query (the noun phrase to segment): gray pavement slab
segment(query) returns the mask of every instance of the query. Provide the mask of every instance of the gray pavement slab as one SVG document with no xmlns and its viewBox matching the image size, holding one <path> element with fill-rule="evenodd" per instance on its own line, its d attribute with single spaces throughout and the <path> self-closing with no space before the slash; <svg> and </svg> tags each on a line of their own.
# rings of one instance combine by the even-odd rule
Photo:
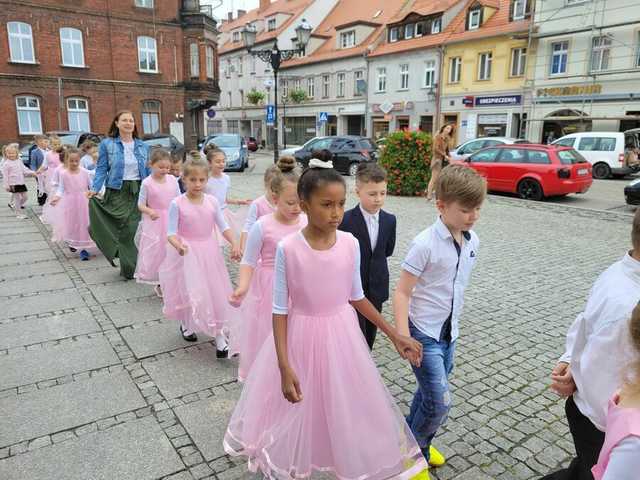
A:
<svg viewBox="0 0 640 480">
<path fill-rule="evenodd" d="M 237 371 L 237 361 L 233 359 L 221 360 L 216 359 L 216 351 L 214 345 L 207 345 L 196 348 L 191 348 L 179 353 L 174 357 L 165 358 L 154 362 L 145 363 L 145 368 L 164 396 L 168 399 L 175 398 L 190 393 L 196 392 L 235 380 Z"/>
<path fill-rule="evenodd" d="M 16 233 L 9 230 L 0 230 L 0 242 L 5 243 L 18 243 L 22 241 L 42 241 L 43 239 L 42 235 L 38 229 L 34 227 L 32 233 Z"/>
<path fill-rule="evenodd" d="M 0 435 L 0 447 L 31 439 L 71 428 L 120 413 L 144 407 L 146 404 L 139 391 L 127 373 L 123 371 L 113 374 L 103 374 L 82 380 L 0 399 Z"/>
<path fill-rule="evenodd" d="M 57 345 L 48 345 L 41 349 L 10 351 L 8 355 L 0 356 L 0 369 L 3 373 L 0 379 L 0 390 L 35 383 L 43 380 L 52 379 L 75 373 L 92 370 L 121 363 L 107 339 L 103 336 L 92 338 L 87 338 L 64 342 Z"/>
<path fill-rule="evenodd" d="M 19 264 L 22 265 L 43 260 L 56 260 L 56 256 L 52 250 L 37 250 L 30 252 L 21 252 L 8 254 L 2 253 L 0 255 L 0 267 L 7 265 L 15 265 Z"/>
<path fill-rule="evenodd" d="M 32 344 L 100 331 L 99 326 L 88 309 L 82 310 L 65 314 L 36 318 L 0 325 L 0 350 L 3 349 Z"/>
<path fill-rule="evenodd" d="M 4 253 L 8 253 L 29 252 L 37 250 L 49 250 L 49 246 L 47 242 L 40 235 L 40 239 L 34 240 L 30 240 L 22 239 L 18 242 L 10 242 L 3 245 L 2 252 Z"/>
<path fill-rule="evenodd" d="M 60 262 L 56 260 L 51 260 L 29 264 L 27 268 L 23 265 L 6 266 L 0 269 L 0 281 L 14 280 L 15 279 L 41 275 L 60 273 L 64 272 L 64 268 Z M 0 295 L 3 295 L 3 287 L 1 282 L 0 285 Z"/>
<path fill-rule="evenodd" d="M 68 262 L 74 268 L 79 271 L 88 270 L 92 270 L 97 268 L 108 267 L 112 269 L 117 275 L 119 271 L 119 268 L 111 266 L 104 256 L 99 252 L 92 252 L 91 256 L 89 261 L 81 261 L 78 255 L 73 255 L 69 252 L 65 252 L 65 258 Z"/>
<path fill-rule="evenodd" d="M 174 410 L 184 427 L 198 448 L 202 453 L 206 461 L 210 461 L 225 454 L 222 442 L 228 423 L 236 403 L 240 395 L 241 389 L 218 395 L 175 408 Z"/>
<path fill-rule="evenodd" d="M 65 273 L 58 273 L 44 276 L 38 276 L 20 279 L 16 279 L 9 281 L 0 282 L 0 296 L 9 296 L 64 289 L 73 287 L 74 285 L 69 276 Z"/>
<path fill-rule="evenodd" d="M 153 417 L 147 417 L 142 419 L 123 423 L 107 430 L 90 433 L 77 438 L 0 461 L 0 479 L 9 480 L 154 480 L 184 469 L 184 465 Z"/>
<path fill-rule="evenodd" d="M 139 284 L 134 281 L 130 280 L 106 285 L 94 285 L 88 287 L 95 297 L 98 302 L 105 303 L 121 300 L 144 297 L 155 295 L 151 286 L 143 284 Z"/>
<path fill-rule="evenodd" d="M 84 307 L 85 303 L 76 290 L 68 290 L 59 292 L 51 292 L 25 297 L 20 297 L 9 299 L 0 299 L 0 319 L 7 318 L 46 313 L 47 312 L 58 311 L 71 308 Z"/>
<path fill-rule="evenodd" d="M 119 269 L 116 269 L 109 265 L 94 269 L 84 269 L 79 271 L 79 273 L 85 283 L 89 285 L 94 285 L 107 283 L 122 282 L 123 280 L 119 273 Z"/>
<path fill-rule="evenodd" d="M 106 305 L 103 307 L 106 313 L 113 322 L 118 328 L 134 324 L 143 323 L 150 320 L 155 320 L 163 318 L 162 308 L 162 304 L 160 299 L 156 297 L 151 297 L 131 302 Z"/>
<path fill-rule="evenodd" d="M 131 329 L 125 329 L 121 331 L 123 337 L 137 358 L 140 359 L 161 353 L 168 352 L 193 345 L 207 342 L 212 340 L 210 336 L 199 334 L 197 342 L 188 342 L 183 339 L 179 331 L 179 322 L 168 321 L 161 323 L 155 323 L 147 326 Z"/>
</svg>

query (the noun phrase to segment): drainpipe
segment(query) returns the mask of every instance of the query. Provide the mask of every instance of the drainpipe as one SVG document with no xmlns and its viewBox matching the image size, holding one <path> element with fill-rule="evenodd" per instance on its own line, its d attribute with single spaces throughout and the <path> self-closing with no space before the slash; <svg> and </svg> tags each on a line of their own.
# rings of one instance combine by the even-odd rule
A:
<svg viewBox="0 0 640 480">
<path fill-rule="evenodd" d="M 439 65 L 439 77 L 436 86 L 435 98 L 436 102 L 436 112 L 434 125 L 435 125 L 434 131 L 438 131 L 440 127 L 441 105 L 441 87 L 443 80 L 443 74 L 444 52 L 444 47 L 439 45 L 438 49 Z"/>
<path fill-rule="evenodd" d="M 58 130 L 62 130 L 62 119 L 63 97 L 63 81 L 61 77 L 58 77 L 58 103 L 57 116 Z"/>
</svg>

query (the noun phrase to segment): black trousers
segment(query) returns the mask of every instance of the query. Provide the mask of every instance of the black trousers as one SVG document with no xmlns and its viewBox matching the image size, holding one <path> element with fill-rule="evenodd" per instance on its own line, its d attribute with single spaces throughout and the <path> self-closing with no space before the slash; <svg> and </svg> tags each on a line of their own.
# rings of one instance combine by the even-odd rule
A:
<svg viewBox="0 0 640 480">
<path fill-rule="evenodd" d="M 365 317 L 358 313 L 358 317 L 360 328 L 365 338 L 370 350 L 372 351 L 375 340 L 377 332 L 377 326 L 371 322 Z M 382 310 L 383 302 L 378 302 L 369 300 L 380 313 Z"/>
<path fill-rule="evenodd" d="M 582 414 L 574 402 L 573 397 L 569 397 L 565 404 L 565 410 L 570 430 L 572 435 L 577 456 L 572 460 L 568 468 L 555 472 L 544 477 L 540 480 L 593 480 L 591 469 L 597 462 L 599 454 L 604 442 L 605 433 L 598 430 L 588 418 Z"/>
</svg>

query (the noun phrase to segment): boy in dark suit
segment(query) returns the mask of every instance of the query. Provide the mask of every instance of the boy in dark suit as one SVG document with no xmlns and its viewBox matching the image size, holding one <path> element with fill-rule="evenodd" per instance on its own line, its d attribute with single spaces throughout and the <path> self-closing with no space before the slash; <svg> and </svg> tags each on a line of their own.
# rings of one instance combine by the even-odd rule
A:
<svg viewBox="0 0 640 480">
<path fill-rule="evenodd" d="M 362 285 L 366 297 L 380 312 L 384 302 L 389 298 L 389 273 L 387 259 L 393 254 L 396 240 L 396 217 L 382 210 L 387 192 L 387 173 L 383 168 L 374 163 L 361 163 L 356 173 L 356 190 L 360 203 L 354 208 L 345 212 L 344 217 L 339 229 L 353 234 L 360 244 Z M 373 347 L 377 331 L 376 326 L 358 313 L 360 327 L 371 350 Z"/>
</svg>

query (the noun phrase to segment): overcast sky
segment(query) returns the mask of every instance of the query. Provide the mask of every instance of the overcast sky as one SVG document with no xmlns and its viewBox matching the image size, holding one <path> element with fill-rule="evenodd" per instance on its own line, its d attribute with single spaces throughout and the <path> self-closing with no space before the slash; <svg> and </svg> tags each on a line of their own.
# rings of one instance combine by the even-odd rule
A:
<svg viewBox="0 0 640 480">
<path fill-rule="evenodd" d="M 200 0 L 201 4 L 217 5 L 221 3 L 223 4 L 216 9 L 213 12 L 216 17 L 221 18 L 225 17 L 226 19 L 227 12 L 232 11 L 236 12 L 238 9 L 249 10 L 257 7 L 259 3 L 259 0 Z M 235 12 L 234 15 L 235 18 Z"/>
</svg>

